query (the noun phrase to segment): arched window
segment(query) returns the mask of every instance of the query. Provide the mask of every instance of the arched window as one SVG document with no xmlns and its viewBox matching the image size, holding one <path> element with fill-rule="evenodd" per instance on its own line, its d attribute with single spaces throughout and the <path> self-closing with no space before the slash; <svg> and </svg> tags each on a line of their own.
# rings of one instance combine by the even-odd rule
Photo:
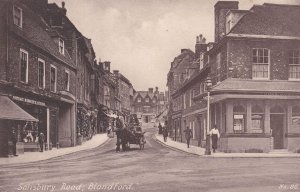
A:
<svg viewBox="0 0 300 192">
<path fill-rule="evenodd" d="M 235 105 L 233 108 L 233 129 L 234 133 L 240 133 L 244 132 L 245 122 L 246 122 L 245 119 L 245 108 L 241 105 Z"/>
<path fill-rule="evenodd" d="M 298 106 L 294 106 L 292 109 L 292 125 L 296 127 L 300 127 L 300 107 Z"/>
<path fill-rule="evenodd" d="M 263 124 L 264 116 L 264 111 L 262 107 L 258 105 L 253 105 L 251 109 L 252 113 L 251 117 L 252 125 L 252 133 L 263 133 L 263 128 L 264 122 Z"/>
</svg>

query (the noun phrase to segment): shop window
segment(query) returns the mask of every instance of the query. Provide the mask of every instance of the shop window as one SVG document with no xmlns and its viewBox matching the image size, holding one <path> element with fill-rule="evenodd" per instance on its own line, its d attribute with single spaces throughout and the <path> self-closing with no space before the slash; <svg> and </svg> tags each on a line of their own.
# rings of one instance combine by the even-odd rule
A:
<svg viewBox="0 0 300 192">
<path fill-rule="evenodd" d="M 55 66 L 51 66 L 50 69 L 50 89 L 52 92 L 56 92 L 57 80 L 57 70 Z"/>
<path fill-rule="evenodd" d="M 269 50 L 267 49 L 253 49 L 252 56 L 253 60 L 252 73 L 252 78 L 255 79 L 269 79 L 269 56 Z"/>
<path fill-rule="evenodd" d="M 38 59 L 38 87 L 42 89 L 46 88 L 45 87 L 45 61 L 41 59 Z"/>
<path fill-rule="evenodd" d="M 298 128 L 300 128 L 300 107 L 298 106 L 294 106 L 292 109 L 292 125 Z"/>
<path fill-rule="evenodd" d="M 289 53 L 288 62 L 289 60 L 289 80 L 300 80 L 300 50 L 290 50 Z"/>
<path fill-rule="evenodd" d="M 253 107 L 252 105 L 252 113 L 251 117 L 252 127 L 252 133 L 263 133 L 264 117 L 264 113 L 263 109 L 259 106 L 258 105 L 254 105 Z"/>
<path fill-rule="evenodd" d="M 234 106 L 233 111 L 233 129 L 234 133 L 242 133 L 244 132 L 245 122 L 246 122 L 245 119 L 245 108 L 242 106 L 240 105 L 236 105 L 238 106 Z"/>
<path fill-rule="evenodd" d="M 23 14 L 22 9 L 18 7 L 14 6 L 13 7 L 13 18 L 14 24 L 20 27 L 21 28 L 22 28 Z"/>
<path fill-rule="evenodd" d="M 25 83 L 28 83 L 28 52 L 22 49 L 20 51 L 20 80 Z"/>
</svg>

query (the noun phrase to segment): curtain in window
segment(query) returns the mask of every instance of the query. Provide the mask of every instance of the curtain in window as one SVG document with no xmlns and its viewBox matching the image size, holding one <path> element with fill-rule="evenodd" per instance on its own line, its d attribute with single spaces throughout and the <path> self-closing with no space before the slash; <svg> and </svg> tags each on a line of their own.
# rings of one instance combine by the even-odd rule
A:
<svg viewBox="0 0 300 192">
<path fill-rule="evenodd" d="M 253 64 L 252 71 L 252 76 L 255 78 L 268 78 L 268 64 Z"/>
</svg>

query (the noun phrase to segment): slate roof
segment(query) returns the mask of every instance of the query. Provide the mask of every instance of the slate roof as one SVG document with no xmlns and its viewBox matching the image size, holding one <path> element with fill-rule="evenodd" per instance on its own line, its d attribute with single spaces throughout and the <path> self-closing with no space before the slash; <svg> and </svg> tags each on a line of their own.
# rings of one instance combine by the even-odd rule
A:
<svg viewBox="0 0 300 192">
<path fill-rule="evenodd" d="M 282 36 L 289 36 L 300 37 L 300 5 L 292 5 L 274 4 L 270 4 L 266 3 L 262 5 L 254 5 L 250 10 L 232 29 L 230 33 L 239 34 L 265 35 Z"/>
<path fill-rule="evenodd" d="M 50 34 L 53 34 L 53 30 L 48 26 L 42 17 L 34 12 L 29 8 L 25 5 L 23 4 L 22 8 L 23 10 L 23 26 L 21 30 L 16 26 L 13 23 L 10 28 L 13 32 L 38 47 L 55 57 L 59 60 L 63 61 L 66 64 L 70 66 L 75 67 L 75 66 L 67 50 L 65 48 L 63 56 L 59 51 L 58 46 L 50 36 Z M 16 2 L 23 2 L 21 1 L 13 1 Z"/>
<path fill-rule="evenodd" d="M 300 93 L 300 82 L 298 81 L 277 80 L 261 80 L 241 79 L 229 78 L 212 87 L 212 92 L 221 91 L 231 91 L 258 92 L 295 92 Z"/>
</svg>

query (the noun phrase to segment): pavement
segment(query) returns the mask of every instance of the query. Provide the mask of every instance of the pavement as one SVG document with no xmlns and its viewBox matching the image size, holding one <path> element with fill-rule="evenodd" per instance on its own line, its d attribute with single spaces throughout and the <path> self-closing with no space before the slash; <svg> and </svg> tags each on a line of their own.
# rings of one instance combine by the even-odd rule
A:
<svg viewBox="0 0 300 192">
<path fill-rule="evenodd" d="M 108 141 L 109 137 L 105 134 L 97 134 L 93 136 L 91 140 L 87 141 L 86 142 L 79 146 L 63 148 L 58 148 L 60 149 L 53 148 L 52 150 L 41 152 L 26 152 L 16 157 L 0 157 L 0 165 L 12 164 L 23 163 L 33 162 L 50 159 L 51 158 L 57 157 L 68 154 L 84 150 L 92 149 L 101 145 Z"/>
<path fill-rule="evenodd" d="M 190 145 L 190 149 L 189 147 L 188 149 L 186 143 L 177 142 L 171 139 L 172 138 L 167 138 L 167 140 L 165 143 L 162 135 L 156 133 L 153 139 L 165 146 L 175 150 L 177 150 L 191 154 L 199 155 L 199 156 L 216 158 L 220 157 L 225 158 L 264 158 L 285 157 L 293 157 L 300 158 L 300 153 L 284 152 L 280 152 L 260 153 L 226 153 L 217 151 L 216 153 L 211 152 L 211 155 L 205 155 L 205 148 L 203 148 L 195 146 Z"/>
</svg>

